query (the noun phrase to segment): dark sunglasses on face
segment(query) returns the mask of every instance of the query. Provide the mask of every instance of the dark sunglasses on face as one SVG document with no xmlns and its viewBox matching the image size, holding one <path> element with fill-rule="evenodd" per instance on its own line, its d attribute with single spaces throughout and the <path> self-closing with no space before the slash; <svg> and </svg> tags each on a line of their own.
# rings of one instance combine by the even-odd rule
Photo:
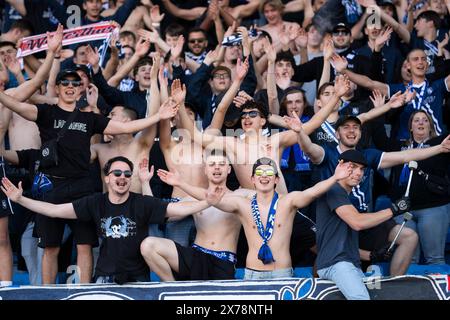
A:
<svg viewBox="0 0 450 320">
<path fill-rule="evenodd" d="M 193 44 L 191 43 L 202 43 L 206 40 L 204 39 L 190 39 L 189 42 L 189 43 Z"/>
<path fill-rule="evenodd" d="M 123 170 L 117 169 L 115 170 L 113 170 L 108 173 L 108 175 L 112 173 L 115 177 L 120 177 L 123 173 L 126 178 L 130 178 L 132 176 L 132 172 L 129 170 L 121 171 Z"/>
<path fill-rule="evenodd" d="M 69 80 L 66 79 L 62 80 L 58 83 L 65 87 L 69 86 L 71 84 L 75 87 L 79 87 L 81 85 L 81 81 L 75 80 Z"/>
<path fill-rule="evenodd" d="M 254 118 L 260 115 L 259 111 L 249 111 L 245 112 L 241 112 L 241 119 L 245 118 L 247 116 L 251 117 L 249 118 Z"/>
<path fill-rule="evenodd" d="M 349 35 L 351 33 L 346 30 L 338 30 L 334 32 L 333 31 L 333 36 L 345 35 Z"/>
</svg>

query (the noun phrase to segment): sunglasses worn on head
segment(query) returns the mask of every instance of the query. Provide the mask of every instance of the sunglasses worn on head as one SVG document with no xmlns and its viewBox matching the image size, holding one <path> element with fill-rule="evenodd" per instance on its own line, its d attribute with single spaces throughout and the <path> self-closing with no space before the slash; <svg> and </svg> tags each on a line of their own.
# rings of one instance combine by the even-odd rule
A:
<svg viewBox="0 0 450 320">
<path fill-rule="evenodd" d="M 190 38 L 189 43 L 202 43 L 206 40 L 204 39 L 191 39 Z"/>
<path fill-rule="evenodd" d="M 71 84 L 75 87 L 77 87 L 81 85 L 81 81 L 75 80 L 69 80 L 66 79 L 62 80 L 58 83 L 65 87 L 69 86 Z"/>
<path fill-rule="evenodd" d="M 244 117 L 249 116 L 250 118 L 254 118 L 260 115 L 260 112 L 258 111 L 248 111 L 246 112 L 241 112 L 241 119 L 246 118 Z"/>
<path fill-rule="evenodd" d="M 274 169 L 256 169 L 254 174 L 256 175 L 254 176 L 262 176 L 265 172 L 266 176 L 270 177 L 275 175 L 275 173 Z"/>
<path fill-rule="evenodd" d="M 127 170 L 123 171 L 119 169 L 117 169 L 110 171 L 108 174 L 108 175 L 112 173 L 115 177 L 120 177 L 123 173 L 126 178 L 130 178 L 132 176 L 132 172 L 129 170 Z"/>
</svg>

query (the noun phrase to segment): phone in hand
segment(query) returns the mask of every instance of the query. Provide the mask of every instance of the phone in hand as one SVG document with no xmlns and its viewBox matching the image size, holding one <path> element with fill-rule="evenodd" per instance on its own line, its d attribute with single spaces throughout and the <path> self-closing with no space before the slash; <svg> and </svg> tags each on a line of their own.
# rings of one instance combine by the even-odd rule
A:
<svg viewBox="0 0 450 320">
<path fill-rule="evenodd" d="M 86 108 L 89 104 L 87 100 L 87 96 L 84 92 L 76 103 L 76 108 L 81 109 L 82 109 Z"/>
</svg>

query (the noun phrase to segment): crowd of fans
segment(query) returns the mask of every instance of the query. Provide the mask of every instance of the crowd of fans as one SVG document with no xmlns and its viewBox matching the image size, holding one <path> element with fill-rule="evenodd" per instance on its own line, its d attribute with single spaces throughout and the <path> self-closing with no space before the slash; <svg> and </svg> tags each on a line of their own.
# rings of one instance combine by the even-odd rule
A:
<svg viewBox="0 0 450 320">
<path fill-rule="evenodd" d="M 3 11 L 0 41 L 0 134 L 3 183 L 0 213 L 0 283 L 9 286 L 13 277 L 13 251 L 20 268 L 28 270 L 31 284 L 55 283 L 58 270 L 76 263 L 80 282 L 107 282 L 148 281 L 148 267 L 163 280 L 233 279 L 235 267 L 245 267 L 245 279 L 260 279 L 293 276 L 292 267 L 313 264 L 318 276 L 335 281 L 347 298 L 366 299 L 369 295 L 357 284 L 361 269 L 373 263 L 390 262 L 390 275 L 404 275 L 411 263 L 445 264 L 445 245 L 450 223 L 450 140 L 447 133 L 450 126 L 450 84 L 450 0 L 196 0 L 188 1 L 110 0 L 0 0 Z M 116 28 L 107 39 L 64 45 L 64 30 L 102 22 L 109 22 Z M 28 36 L 46 34 L 47 49 L 21 57 L 18 49 Z M 58 162 L 47 164 L 47 155 L 58 154 Z M 397 236 L 404 219 L 407 225 Z"/>
</svg>

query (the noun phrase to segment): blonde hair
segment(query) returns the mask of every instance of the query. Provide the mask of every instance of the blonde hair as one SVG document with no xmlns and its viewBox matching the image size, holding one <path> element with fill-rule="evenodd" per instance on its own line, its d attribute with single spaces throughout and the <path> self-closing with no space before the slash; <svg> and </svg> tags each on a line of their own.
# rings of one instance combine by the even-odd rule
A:
<svg viewBox="0 0 450 320">
<path fill-rule="evenodd" d="M 283 13 L 285 6 L 282 2 L 281 0 L 264 0 L 260 5 L 259 9 L 260 13 L 263 13 L 264 9 L 264 7 L 268 4 L 270 5 L 281 12 L 282 13 Z"/>
<path fill-rule="evenodd" d="M 422 110 L 415 110 L 411 115 L 408 122 L 408 128 L 410 135 L 409 143 L 411 143 L 415 140 L 414 139 L 412 132 L 412 125 L 413 119 L 416 114 L 421 113 L 425 114 L 427 118 L 430 125 L 430 129 L 429 134 L 430 134 L 430 138 L 433 138 L 437 136 L 436 129 L 435 131 L 434 123 L 431 117 L 426 111 Z"/>
</svg>

